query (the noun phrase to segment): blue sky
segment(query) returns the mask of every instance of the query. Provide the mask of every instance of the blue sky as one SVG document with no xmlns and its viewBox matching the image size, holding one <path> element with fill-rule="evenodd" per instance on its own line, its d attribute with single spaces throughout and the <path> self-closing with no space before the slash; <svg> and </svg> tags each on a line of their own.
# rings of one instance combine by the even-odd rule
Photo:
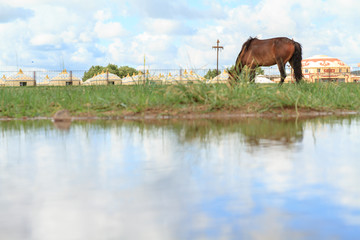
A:
<svg viewBox="0 0 360 240">
<path fill-rule="evenodd" d="M 60 69 L 64 64 L 67 69 L 87 69 L 93 65 L 105 65 L 109 63 L 139 67 L 143 65 L 143 58 L 145 53 L 148 67 L 152 69 L 205 68 L 214 68 L 216 63 L 216 52 L 211 48 L 219 38 L 224 48 L 220 55 L 220 67 L 227 67 L 233 64 L 243 42 L 250 36 L 265 38 L 284 36 L 292 38 L 303 45 L 303 59 L 318 54 L 323 54 L 339 58 L 353 67 L 360 62 L 360 31 L 357 25 L 360 21 L 360 1 L 350 0 L 337 1 L 333 0 L 264 0 L 250 1 L 218 0 L 178 1 L 156 0 L 151 1 L 141 0 L 109 0 L 105 1 L 87 0 L 16 0 L 9 1 L 0 0 L 0 31 L 1 35 L 0 46 L 0 66 L 4 69 L 12 66 L 55 69 Z"/>
</svg>

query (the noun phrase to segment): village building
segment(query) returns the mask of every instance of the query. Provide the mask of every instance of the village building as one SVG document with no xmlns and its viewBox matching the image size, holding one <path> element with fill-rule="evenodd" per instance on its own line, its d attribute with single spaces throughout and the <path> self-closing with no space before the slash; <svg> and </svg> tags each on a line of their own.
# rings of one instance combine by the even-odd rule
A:
<svg viewBox="0 0 360 240">
<path fill-rule="evenodd" d="M 196 73 L 191 70 L 188 72 L 185 70 L 181 77 L 180 82 L 183 83 L 198 83 L 205 82 L 205 78 Z"/>
<path fill-rule="evenodd" d="M 0 86 L 4 86 L 5 85 L 6 77 L 4 74 L 3 76 L 0 80 Z"/>
<path fill-rule="evenodd" d="M 131 77 L 128 72 L 128 75 L 126 77 L 122 78 L 122 84 L 125 85 L 136 85 L 145 83 L 146 79 L 149 76 L 144 75 L 140 70 L 137 75 L 134 72 L 132 76 Z"/>
<path fill-rule="evenodd" d="M 211 79 L 206 82 L 208 83 L 227 83 L 229 82 L 229 78 L 230 76 L 226 69 L 224 69 L 222 73 L 221 73 L 215 77 L 213 78 L 209 78 Z"/>
<path fill-rule="evenodd" d="M 163 76 L 160 72 L 159 75 L 155 75 L 149 76 L 147 80 L 151 83 L 154 84 L 161 84 L 163 83 L 164 75 Z M 148 74 L 148 69 L 147 72 Z"/>
<path fill-rule="evenodd" d="M 185 69 L 183 72 L 181 69 L 180 74 L 172 75 L 170 71 L 167 76 L 162 76 L 162 83 L 165 84 L 185 84 L 189 83 L 190 84 L 204 82 L 206 81 L 205 78 L 194 72 L 192 70 L 188 71 Z"/>
<path fill-rule="evenodd" d="M 162 80 L 163 80 L 163 84 L 172 84 L 175 80 L 176 82 L 177 76 L 172 74 L 171 73 L 171 72 L 168 73 L 168 74 L 164 76 Z"/>
<path fill-rule="evenodd" d="M 58 76 L 57 76 L 51 79 L 50 78 L 49 85 L 52 86 L 58 86 L 75 85 L 81 85 L 81 79 L 72 75 L 72 72 L 68 73 L 65 68 Z"/>
<path fill-rule="evenodd" d="M 99 74 L 95 75 L 91 78 L 87 80 L 82 84 L 87 85 L 121 85 L 122 83 L 122 81 L 120 77 L 112 73 L 107 72 L 109 71 L 104 72 L 104 71 Z"/>
<path fill-rule="evenodd" d="M 48 75 L 46 75 L 44 79 L 36 84 L 39 86 L 45 86 L 49 85 L 50 81 L 50 79 Z"/>
<path fill-rule="evenodd" d="M 133 73 L 133 76 L 130 76 L 129 72 L 126 77 L 122 78 L 122 84 L 125 85 L 135 85 L 138 83 L 135 80 L 136 75 L 137 74 Z"/>
<path fill-rule="evenodd" d="M 352 75 L 350 69 L 348 65 L 342 61 L 336 58 L 323 55 L 316 55 L 302 60 L 302 72 L 306 81 L 311 82 L 353 82 L 358 80 L 358 76 Z"/>
<path fill-rule="evenodd" d="M 23 73 L 24 72 L 20 69 L 19 68 L 19 72 L 16 74 L 4 79 L 4 85 L 7 86 L 35 86 L 36 84 L 35 79 Z"/>
</svg>

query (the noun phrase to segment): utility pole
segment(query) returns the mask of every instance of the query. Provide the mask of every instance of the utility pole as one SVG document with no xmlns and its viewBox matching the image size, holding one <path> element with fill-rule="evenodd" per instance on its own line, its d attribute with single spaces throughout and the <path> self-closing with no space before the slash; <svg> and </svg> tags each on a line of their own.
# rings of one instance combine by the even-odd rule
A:
<svg viewBox="0 0 360 240">
<path fill-rule="evenodd" d="M 217 45 L 212 47 L 212 48 L 217 50 L 217 75 L 219 75 L 218 67 L 219 57 L 219 49 L 223 49 L 223 46 L 219 46 L 220 41 L 218 39 L 217 41 Z"/>
</svg>

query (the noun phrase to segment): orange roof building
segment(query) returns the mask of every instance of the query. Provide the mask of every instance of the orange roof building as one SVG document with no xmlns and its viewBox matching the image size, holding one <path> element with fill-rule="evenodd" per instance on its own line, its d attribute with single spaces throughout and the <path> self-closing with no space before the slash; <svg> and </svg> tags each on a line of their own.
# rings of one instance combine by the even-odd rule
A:
<svg viewBox="0 0 360 240">
<path fill-rule="evenodd" d="M 350 73 L 350 68 L 347 64 L 340 60 L 336 58 L 323 55 L 315 55 L 315 56 L 308 58 L 302 60 L 302 70 L 305 80 L 311 82 L 352 82 L 354 81 Z"/>
</svg>

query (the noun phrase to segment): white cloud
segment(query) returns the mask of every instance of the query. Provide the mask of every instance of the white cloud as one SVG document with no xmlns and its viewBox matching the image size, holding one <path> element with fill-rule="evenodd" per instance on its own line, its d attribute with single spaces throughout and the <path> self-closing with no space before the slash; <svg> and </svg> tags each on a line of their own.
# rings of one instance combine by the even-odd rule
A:
<svg viewBox="0 0 360 240">
<path fill-rule="evenodd" d="M 112 18 L 112 14 L 110 10 L 106 9 L 108 10 L 98 10 L 95 14 L 95 19 L 99 21 L 103 21 L 101 22 L 108 20 Z"/>
<path fill-rule="evenodd" d="M 173 37 L 163 34 L 155 35 L 146 32 L 133 37 L 131 42 L 128 42 L 120 40 L 115 40 L 111 43 L 107 49 L 107 55 L 109 59 L 114 61 L 121 65 L 128 65 L 137 66 L 143 64 L 144 55 L 146 55 L 146 59 L 147 65 L 151 65 L 152 68 L 160 68 L 163 66 L 174 66 L 174 59 L 176 56 L 176 47 L 171 43 L 174 39 Z"/>
<path fill-rule="evenodd" d="M 94 31 L 95 31 L 98 37 L 99 38 L 104 39 L 108 39 L 119 38 L 125 35 L 126 33 L 125 29 L 122 27 L 121 23 L 117 22 L 110 22 L 106 23 L 102 22 L 97 22 L 95 25 Z"/>
<path fill-rule="evenodd" d="M 154 0 L 150 1 L 144 0 L 134 0 L 131 5 L 133 8 L 137 8 L 137 14 L 147 17 L 157 19 L 205 19 L 222 18 L 222 9 L 216 8 L 218 9 L 210 8 L 207 6 L 203 8 L 197 8 L 193 7 L 185 2 L 181 1 Z"/>
<path fill-rule="evenodd" d="M 190 27 L 187 26 L 180 21 L 176 20 L 162 19 L 149 19 L 145 21 L 144 26 L 145 24 L 145 29 L 152 34 L 159 34 L 178 35 L 186 35 L 194 33 L 194 30 Z"/>
<path fill-rule="evenodd" d="M 71 56 L 71 60 L 75 62 L 86 63 L 88 59 L 90 59 L 92 58 L 92 54 L 85 48 L 81 47 Z"/>
<path fill-rule="evenodd" d="M 36 46 L 47 45 L 51 45 L 55 46 L 60 44 L 60 40 L 59 37 L 58 37 L 53 34 L 39 34 L 41 35 L 34 36 L 30 41 L 32 45 Z"/>
</svg>

